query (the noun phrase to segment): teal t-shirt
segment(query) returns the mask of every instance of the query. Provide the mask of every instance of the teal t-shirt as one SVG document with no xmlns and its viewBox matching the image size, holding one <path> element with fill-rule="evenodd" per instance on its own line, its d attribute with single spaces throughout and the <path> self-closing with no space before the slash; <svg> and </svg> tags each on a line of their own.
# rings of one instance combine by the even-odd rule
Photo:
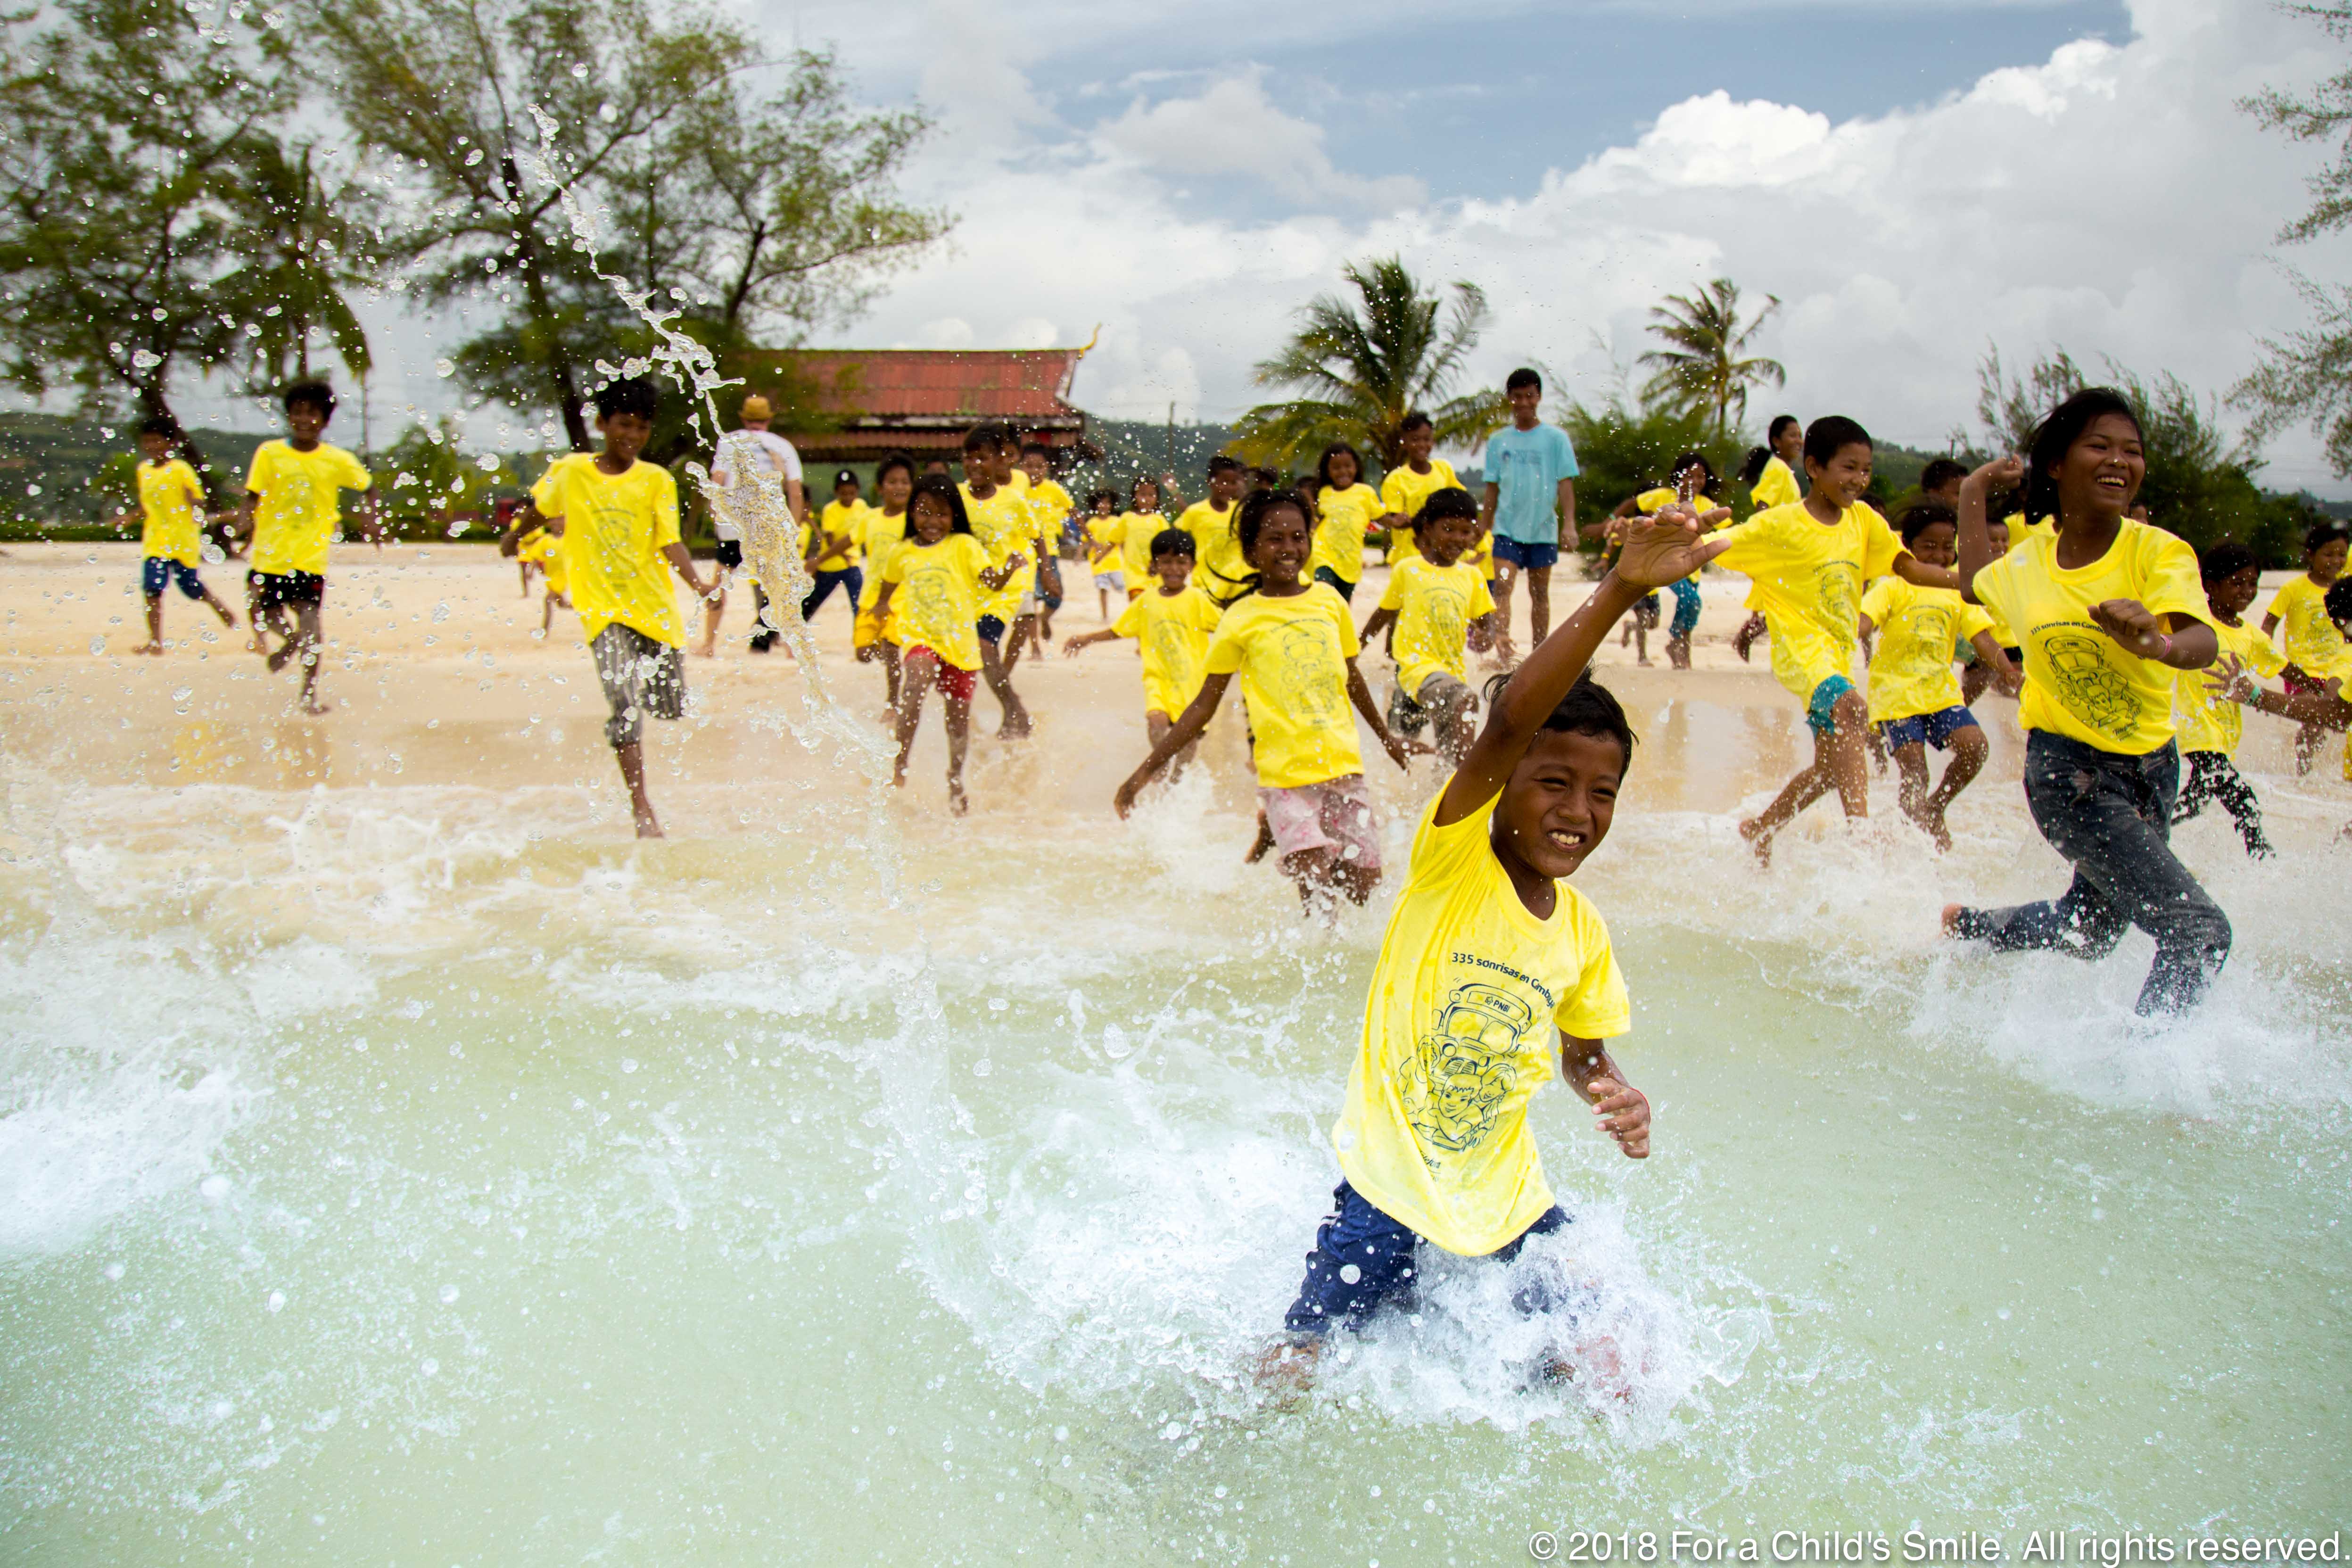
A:
<svg viewBox="0 0 2352 1568">
<path fill-rule="evenodd" d="M 1508 426 L 1490 437 L 1485 453 L 1485 479 L 1498 486 L 1494 531 L 1499 536 L 1525 543 L 1558 543 L 1560 526 L 1557 500 L 1558 481 L 1576 477 L 1580 470 L 1568 432 L 1557 426 L 1540 423 L 1529 431 Z"/>
</svg>

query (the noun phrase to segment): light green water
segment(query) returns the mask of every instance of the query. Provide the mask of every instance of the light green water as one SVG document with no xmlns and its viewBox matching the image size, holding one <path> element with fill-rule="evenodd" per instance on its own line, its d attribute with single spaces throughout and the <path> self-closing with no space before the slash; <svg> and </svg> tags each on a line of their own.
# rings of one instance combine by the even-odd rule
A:
<svg viewBox="0 0 2352 1568">
<path fill-rule="evenodd" d="M 1637 1366 L 1629 1396 L 1525 1384 L 1540 1332 L 1508 1311 L 1503 1270 L 1444 1274 L 1422 1317 L 1368 1336 L 1301 1409 L 1262 1408 L 1245 1370 L 1287 1302 L 1336 1173 L 1322 1132 L 1339 1106 L 1381 910 L 1312 931 L 1272 874 L 1238 866 L 1248 821 L 1203 778 L 1129 829 L 1052 803 L 953 826 L 903 800 L 877 809 L 826 752 L 751 736 L 773 788 L 666 776 L 661 796 L 680 821 L 740 817 L 740 832 L 639 849 L 616 841 L 610 791 L 457 783 L 455 738 L 404 741 L 412 783 L 170 787 L 165 742 L 121 763 L 45 753 L 31 708 L 9 730 L 11 859 L 1 866 L 0 1558 L 22 1563 L 1465 1563 L 1521 1561 L 1535 1529 L 1983 1530 L 2226 1531 L 2329 1530 L 2352 1515 L 2344 853 L 2324 797 L 2273 794 L 2284 863 L 2249 867 L 2221 824 L 2195 824 L 2182 842 L 2239 925 L 2239 952 L 2214 1004 L 2186 1026 L 2149 1036 L 2127 1019 L 2148 949 L 2136 937 L 2105 965 L 1951 956 L 1927 937 L 1942 898 L 2049 891 L 2054 866 L 2006 786 L 1990 786 L 1949 860 L 1930 865 L 1915 838 L 1794 837 L 1769 878 L 1741 862 L 1726 817 L 1664 784 L 1749 754 L 1754 714 L 1704 707 L 1643 718 L 1657 744 L 1590 878 L 1638 1001 L 1622 1059 L 1656 1103 L 1656 1157 L 1623 1162 L 1558 1089 L 1535 1103 L 1548 1168 L 1579 1223 L 1529 1259 L 1590 1284 L 1592 1317 Z M 1396 855 L 1419 789 L 1381 780 Z M 1119 734 L 1101 753 L 1062 742 L 1089 798 Z"/>
</svg>

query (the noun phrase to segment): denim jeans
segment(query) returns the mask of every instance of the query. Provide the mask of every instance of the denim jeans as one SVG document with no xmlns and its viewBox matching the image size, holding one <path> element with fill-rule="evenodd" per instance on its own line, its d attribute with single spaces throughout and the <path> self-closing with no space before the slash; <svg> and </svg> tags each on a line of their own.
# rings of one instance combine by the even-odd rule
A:
<svg viewBox="0 0 2352 1568">
<path fill-rule="evenodd" d="M 2143 1016 L 2176 1013 L 2195 1004 L 2227 958 L 2232 934 L 2225 914 L 2171 852 L 2168 839 L 2179 788 L 2179 759 L 2175 744 L 2141 756 L 2109 752 L 2045 731 L 2030 734 L 2023 779 L 2031 813 L 2048 843 L 2075 866 L 2073 884 L 2059 900 L 1996 910 L 1962 910 L 1956 934 L 1987 941 L 1997 951 L 2053 948 L 2088 961 L 2111 952 L 2127 927 L 2136 924 L 2154 937 L 2157 952 L 2136 1009 Z"/>
</svg>

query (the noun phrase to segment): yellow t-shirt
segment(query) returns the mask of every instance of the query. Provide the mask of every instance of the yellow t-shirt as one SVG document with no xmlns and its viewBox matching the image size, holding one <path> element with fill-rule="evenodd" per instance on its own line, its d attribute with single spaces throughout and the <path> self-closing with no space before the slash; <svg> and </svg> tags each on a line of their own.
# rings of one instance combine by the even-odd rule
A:
<svg viewBox="0 0 2352 1568">
<path fill-rule="evenodd" d="M 251 570 L 278 576 L 296 572 L 322 574 L 327 567 L 331 541 L 341 522 L 338 489 L 370 490 L 373 478 L 350 451 L 321 442 L 309 453 L 298 452 L 284 439 L 263 442 L 253 458 L 245 488 L 262 498 L 255 508 Z"/>
<path fill-rule="evenodd" d="M 1119 569 L 1124 573 L 1126 584 L 1131 590 L 1147 585 L 1151 579 L 1151 541 L 1160 532 L 1175 525 L 1160 512 L 1142 513 L 1130 510 L 1120 514 L 1112 523 L 1106 537 L 1118 543 L 1120 553 Z"/>
<path fill-rule="evenodd" d="M 994 616 L 1009 625 L 1017 616 L 1020 599 L 1034 584 L 1037 564 L 1034 519 L 1024 489 L 1009 484 L 998 487 L 985 501 L 975 499 L 968 486 L 960 486 L 972 532 L 987 553 L 986 566 L 992 570 L 1003 567 L 1013 553 L 1021 553 L 1025 561 L 1002 588 L 992 593 L 982 589 L 977 614 Z M 1025 487 L 1025 476 L 1016 471 L 1014 478 Z"/>
<path fill-rule="evenodd" d="M 2029 524 L 2021 512 L 2011 514 L 2001 521 L 2008 531 L 2009 552 L 2012 552 L 2030 540 L 2040 538 L 2054 540 L 2058 532 L 2055 516 L 2049 516 Z"/>
<path fill-rule="evenodd" d="M 1956 590 L 1916 585 L 1890 575 L 1874 581 L 1864 596 L 1859 609 L 1876 627 L 1876 646 L 1868 666 L 1868 719 L 1874 723 L 1934 713 L 1963 705 L 1954 661 L 1957 645 L 1993 627 L 1991 617 L 1979 606 L 1966 604 Z"/>
<path fill-rule="evenodd" d="M 1354 584 L 1361 578 L 1366 529 L 1387 510 L 1379 492 L 1360 481 L 1343 491 L 1327 487 L 1316 496 L 1319 517 L 1307 574 L 1311 578 L 1314 569 L 1327 566 L 1344 582 Z"/>
<path fill-rule="evenodd" d="M 1348 687 L 1349 663 L 1361 647 L 1347 605 L 1329 585 L 1315 582 L 1298 595 L 1276 599 L 1255 592 L 1228 604 L 1207 652 L 1204 668 L 1211 675 L 1238 673 L 1255 742 L 1255 760 L 1261 788 L 1291 788 L 1362 773 L 1362 763 Z"/>
<path fill-rule="evenodd" d="M 1090 574 L 1098 580 L 1108 574 L 1124 574 L 1122 519 L 1117 515 L 1093 515 L 1087 519 L 1085 528 L 1087 543 L 1086 553 Z"/>
<path fill-rule="evenodd" d="M 1158 711 L 1172 720 L 1180 716 L 1198 694 L 1207 674 L 1205 660 L 1211 636 L 1217 628 L 1222 614 L 1213 601 L 1190 584 L 1175 596 L 1162 594 L 1156 583 L 1139 597 L 1130 600 L 1111 627 L 1121 637 L 1137 639 L 1140 649 L 1146 712 Z"/>
<path fill-rule="evenodd" d="M 1238 520 L 1239 501 L 1219 512 L 1206 499 L 1191 504 L 1178 518 L 1175 525 L 1193 534 L 1197 553 L 1193 584 L 1220 603 L 1228 602 L 1245 590 L 1244 580 L 1250 573 L 1234 530 Z"/>
<path fill-rule="evenodd" d="M 1716 563 L 1752 578 L 1748 604 L 1764 614 L 1769 629 L 1774 673 L 1785 688 L 1807 701 L 1822 682 L 1835 675 L 1850 678 L 1858 632 L 1858 603 L 1864 583 L 1887 573 L 1904 551 L 1896 535 L 1876 510 L 1860 502 L 1847 509 L 1835 524 L 1822 524 L 1800 502 L 1770 509 L 1721 532 L 1733 542 Z"/>
<path fill-rule="evenodd" d="M 562 518 L 562 555 L 568 593 L 586 640 L 592 643 L 610 624 L 624 624 L 656 642 L 683 647 L 684 626 L 676 604 L 671 564 L 663 552 L 666 546 L 681 542 L 677 483 L 666 468 L 640 459 L 617 477 L 602 472 L 593 454 L 571 454 L 555 460 L 532 491 L 533 502 L 543 515 Z"/>
<path fill-rule="evenodd" d="M 534 528 L 520 538 L 516 552 L 518 560 L 541 563 L 545 574 L 548 592 L 569 597 L 563 567 L 563 552 L 562 540 L 543 528 Z"/>
<path fill-rule="evenodd" d="M 2051 731 L 2099 749 L 2126 755 L 2146 755 L 2173 740 L 2173 669 L 2125 650 L 2090 618 L 2088 606 L 2114 598 L 2136 599 L 2159 618 L 2171 612 L 2210 622 L 2195 555 L 2187 544 L 2163 530 L 2126 518 L 2106 553 L 2087 566 L 2067 570 L 2056 563 L 2057 538 L 2040 534 L 1976 574 L 1974 594 L 2021 634 L 2027 677 L 2019 715 L 2025 729 Z"/>
<path fill-rule="evenodd" d="M 2280 621 L 2278 631 L 2286 660 L 2316 679 L 2341 672 L 2339 668 L 2352 659 L 2347 642 L 2326 612 L 2324 602 L 2326 590 L 2314 584 L 2307 574 L 2298 574 L 2277 591 L 2264 614 Z"/>
<path fill-rule="evenodd" d="M 1522 1235 L 1555 1202 L 1524 1117 L 1529 1097 L 1558 1070 L 1555 1030 L 1580 1039 L 1602 1039 L 1628 1032 L 1631 1006 L 1604 921 L 1585 896 L 1561 881 L 1551 918 L 1538 921 L 1525 906 L 1490 847 L 1490 823 L 1499 794 L 1456 824 L 1434 825 L 1443 792 L 1423 813 L 1370 988 L 1360 1049 L 1333 1140 L 1341 1169 L 1351 1185 L 1380 1210 L 1448 1251 L 1471 1257 L 1490 1253 Z"/>
<path fill-rule="evenodd" d="M 1433 458 L 1430 474 L 1415 473 L 1408 465 L 1401 465 L 1385 475 L 1380 490 L 1383 511 L 1400 514 L 1409 521 L 1417 515 L 1430 495 L 1440 489 L 1461 487 L 1449 462 Z M 1408 527 L 1395 530 L 1387 555 L 1391 565 L 1419 554 L 1414 534 Z"/>
<path fill-rule="evenodd" d="M 1754 510 L 1759 512 L 1801 502 L 1803 496 L 1795 472 L 1786 461 L 1776 455 L 1769 458 L 1752 489 L 1750 498 Z"/>
<path fill-rule="evenodd" d="M 1027 492 L 1034 525 L 1046 551 L 1058 551 L 1065 524 L 1074 508 L 1074 502 L 1065 488 L 1050 479 L 1031 486 Z"/>
<path fill-rule="evenodd" d="M 143 516 L 142 543 L 143 557 L 167 559 L 189 567 L 198 565 L 200 540 L 198 514 L 205 500 L 200 480 L 192 467 L 182 458 L 172 458 L 158 466 L 141 461 L 136 469 L 137 492 Z"/>
<path fill-rule="evenodd" d="M 982 664 L 975 623 L 980 614 L 981 571 L 996 569 L 975 535 L 952 533 L 929 547 L 909 536 L 893 554 L 884 570 L 885 581 L 900 585 L 894 590 L 890 613 L 897 640 L 905 647 L 928 647 L 946 663 L 961 670 L 978 670 Z"/>
<path fill-rule="evenodd" d="M 1410 697 L 1414 697 L 1431 674 L 1443 673 L 1466 680 L 1466 632 L 1468 624 L 1491 612 L 1496 605 L 1482 575 L 1465 556 L 1446 568 L 1436 567 L 1424 556 L 1416 555 L 1394 565 L 1378 608 L 1396 613 L 1393 647 L 1400 688 Z"/>
<path fill-rule="evenodd" d="M 2216 698 L 2206 682 L 2217 672 L 2208 669 L 2174 671 L 2174 703 L 2179 741 L 2181 752 L 2215 752 L 2232 756 L 2242 739 L 2243 710 L 2238 703 Z M 2242 623 L 2232 627 L 2209 617 L 2218 640 L 2220 656 L 2235 656 L 2257 677 L 2277 676 L 2289 662 L 2258 628 Z"/>
<path fill-rule="evenodd" d="M 826 534 L 842 536 L 842 545 L 820 557 L 813 570 L 831 572 L 845 571 L 857 564 L 860 539 L 865 515 L 872 510 L 862 500 L 845 504 L 837 500 L 826 503 L 820 510 L 817 526 Z"/>
<path fill-rule="evenodd" d="M 870 609 L 878 598 L 883 572 L 890 556 L 906 536 L 910 513 L 903 511 L 893 517 L 878 509 L 867 508 L 858 521 L 857 546 L 868 567 L 858 597 L 858 608 Z"/>
</svg>

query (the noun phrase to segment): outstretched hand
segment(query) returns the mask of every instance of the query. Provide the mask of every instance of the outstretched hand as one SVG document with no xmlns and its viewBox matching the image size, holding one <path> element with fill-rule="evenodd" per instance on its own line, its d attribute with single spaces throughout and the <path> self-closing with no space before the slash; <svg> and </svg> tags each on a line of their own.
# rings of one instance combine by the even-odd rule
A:
<svg viewBox="0 0 2352 1568">
<path fill-rule="evenodd" d="M 1391 732 L 1382 738 L 1383 748 L 1394 763 L 1402 769 L 1407 768 L 1410 755 L 1434 755 L 1434 748 L 1427 742 L 1398 736 Z"/>
<path fill-rule="evenodd" d="M 1727 509 L 1717 508 L 1697 516 L 1677 504 L 1665 507 L 1654 515 L 1622 520 L 1615 570 L 1620 579 L 1643 591 L 1661 588 L 1685 578 L 1731 546 L 1728 539 L 1706 539 L 1706 532 L 1731 515 Z"/>
<path fill-rule="evenodd" d="M 2224 652 L 2206 674 L 2205 685 L 2215 700 L 2242 704 L 2249 702 L 2259 689 L 2259 684 L 2248 672 L 2243 660 L 2237 655 Z"/>
<path fill-rule="evenodd" d="M 1649 1154 L 1650 1109 L 1645 1097 L 1620 1079 L 1596 1077 L 1586 1086 L 1599 1130 L 1617 1140 L 1627 1158 L 1643 1159 Z"/>
</svg>

